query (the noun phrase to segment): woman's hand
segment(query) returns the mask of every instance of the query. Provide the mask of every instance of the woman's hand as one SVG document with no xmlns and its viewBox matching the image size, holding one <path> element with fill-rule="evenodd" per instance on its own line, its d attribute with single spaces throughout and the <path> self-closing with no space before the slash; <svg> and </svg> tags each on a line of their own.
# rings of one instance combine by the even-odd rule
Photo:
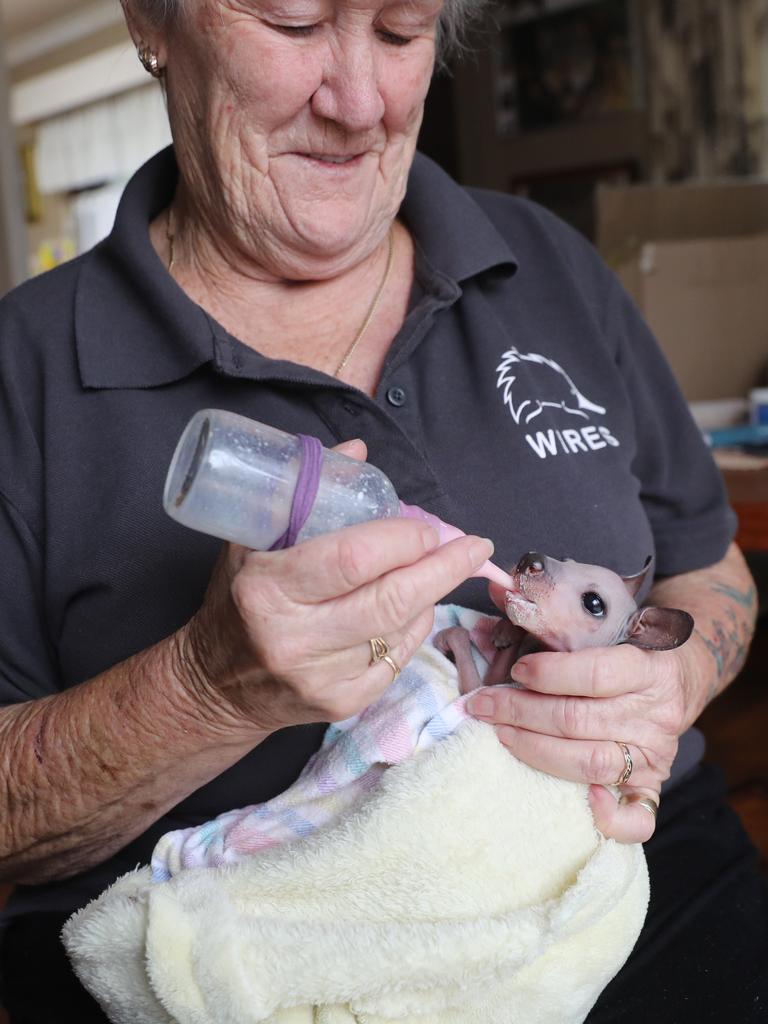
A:
<svg viewBox="0 0 768 1024">
<path fill-rule="evenodd" d="M 661 783 L 668 777 L 680 735 L 695 721 L 708 703 L 734 679 L 744 662 L 754 629 L 757 609 L 756 587 L 739 548 L 732 543 L 722 560 L 706 568 L 661 579 L 654 584 L 647 602 L 663 607 L 684 608 L 694 617 L 693 636 L 677 650 L 652 652 L 627 645 L 568 653 L 543 652 L 525 656 L 514 665 L 512 674 L 526 689 L 491 688 L 479 691 L 469 704 L 469 712 L 496 725 L 502 742 L 522 761 L 557 776 L 591 784 L 590 801 L 597 826 L 605 835 L 626 842 L 645 842 L 655 830 L 655 816 L 633 798 L 646 795 L 657 804 Z M 618 803 L 607 787 L 617 783 L 626 765 L 620 743 L 627 745 L 633 764 L 631 784 L 619 788 L 632 802 Z M 483 706 L 474 702 L 482 699 L 490 702 Z"/>
<path fill-rule="evenodd" d="M 513 667 L 511 676 L 525 688 L 495 687 L 481 689 L 468 701 L 468 712 L 495 725 L 499 738 L 519 760 L 553 775 L 592 785 L 589 797 L 598 830 L 622 842 L 645 842 L 655 829 L 655 815 L 636 801 L 620 803 L 606 787 L 616 785 L 626 767 L 625 757 L 619 743 L 626 744 L 632 760 L 631 785 L 621 786 L 621 794 L 647 796 L 658 805 L 661 783 L 668 777 L 677 749 L 679 736 L 686 726 L 686 702 L 681 651 L 653 652 L 624 645 L 610 648 L 592 648 L 576 652 L 542 652 L 524 656 Z"/>
<path fill-rule="evenodd" d="M 434 604 L 471 575 L 493 551 L 490 542 L 477 537 L 463 537 L 438 548 L 438 533 L 424 523 L 403 518 L 365 523 L 316 538 L 283 551 L 261 553 L 231 544 L 223 550 L 201 609 L 178 636 L 178 672 L 206 718 L 239 736 L 243 729 L 265 732 L 300 723 L 344 720 L 373 703 L 394 678 L 388 662 L 371 663 L 370 638 L 383 636 L 397 665 L 403 667 L 426 638 L 432 626 Z"/>
</svg>

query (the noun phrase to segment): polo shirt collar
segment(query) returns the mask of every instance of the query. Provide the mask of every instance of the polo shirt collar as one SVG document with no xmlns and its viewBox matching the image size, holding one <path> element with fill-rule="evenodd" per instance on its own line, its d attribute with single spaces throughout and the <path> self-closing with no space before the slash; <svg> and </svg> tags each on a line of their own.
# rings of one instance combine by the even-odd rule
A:
<svg viewBox="0 0 768 1024">
<path fill-rule="evenodd" d="M 168 273 L 151 244 L 147 225 L 170 203 L 176 186 L 177 168 L 171 146 L 148 161 L 130 180 L 121 199 L 111 234 L 83 258 L 75 294 L 75 331 L 81 383 L 88 388 L 146 388 L 167 384 L 187 376 L 206 363 L 214 363 L 224 373 L 230 372 L 230 336 L 197 304 L 187 296 Z M 517 265 L 511 249 L 476 202 L 431 160 L 417 153 L 409 178 L 408 191 L 401 212 L 415 239 L 420 255 L 439 276 L 458 283 L 496 266 L 512 273 Z M 289 366 L 255 354 L 251 366 L 263 368 L 262 376 L 273 375 L 278 365 L 287 371 Z M 451 210 L 451 217 L 440 216 L 441 210 Z"/>
<path fill-rule="evenodd" d="M 422 254 L 433 268 L 446 277 L 459 283 L 493 268 L 513 274 L 519 264 L 510 246 L 472 196 L 460 186 L 437 164 L 422 154 L 417 153 L 409 177 L 407 193 L 400 212 Z"/>
<path fill-rule="evenodd" d="M 75 328 L 78 359 L 82 384 L 92 388 L 150 387 L 165 384 L 186 376 L 212 357 L 212 326 L 204 310 L 186 296 L 166 270 L 150 242 L 147 225 L 172 199 L 178 173 L 171 148 L 164 150 L 140 168 L 128 184 L 120 201 L 112 233 L 92 250 L 83 261 L 75 295 Z"/>
</svg>

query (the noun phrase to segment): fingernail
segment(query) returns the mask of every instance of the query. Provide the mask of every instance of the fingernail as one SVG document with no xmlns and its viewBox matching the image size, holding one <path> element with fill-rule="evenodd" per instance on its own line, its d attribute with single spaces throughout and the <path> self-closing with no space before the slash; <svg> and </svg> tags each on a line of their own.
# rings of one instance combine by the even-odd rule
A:
<svg viewBox="0 0 768 1024">
<path fill-rule="evenodd" d="M 485 716 L 492 717 L 494 713 L 494 701 L 492 697 L 485 695 L 479 695 L 471 698 L 467 701 L 466 709 L 469 714 L 476 716 Z"/>
<path fill-rule="evenodd" d="M 494 543 L 489 539 L 483 538 L 476 541 L 470 548 L 470 558 L 473 568 L 477 568 L 492 556 L 494 549 Z"/>
<path fill-rule="evenodd" d="M 522 659 L 514 663 L 511 670 L 511 677 L 518 681 L 523 681 L 529 670 L 529 663 Z"/>
</svg>

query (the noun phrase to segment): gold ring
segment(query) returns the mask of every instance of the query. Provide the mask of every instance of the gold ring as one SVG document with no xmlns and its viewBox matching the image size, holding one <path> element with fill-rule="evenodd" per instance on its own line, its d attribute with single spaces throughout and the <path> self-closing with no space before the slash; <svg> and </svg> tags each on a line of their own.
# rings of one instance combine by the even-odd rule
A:
<svg viewBox="0 0 768 1024">
<path fill-rule="evenodd" d="M 626 784 L 629 780 L 633 771 L 633 761 L 626 743 L 619 741 L 614 741 L 620 749 L 624 758 L 624 767 L 619 777 L 615 783 L 616 787 Z"/>
<path fill-rule="evenodd" d="M 399 667 L 391 656 L 385 653 L 379 660 L 386 662 L 393 671 L 394 674 L 392 682 L 394 682 L 398 677 L 401 671 Z"/>
<path fill-rule="evenodd" d="M 385 639 L 381 635 L 368 640 L 371 651 L 371 666 L 386 658 L 389 653 L 390 648 Z"/>
<path fill-rule="evenodd" d="M 655 820 L 657 817 L 659 804 L 650 797 L 637 793 L 623 794 L 619 800 L 619 804 L 626 804 L 635 803 L 641 806 L 654 816 Z"/>
</svg>

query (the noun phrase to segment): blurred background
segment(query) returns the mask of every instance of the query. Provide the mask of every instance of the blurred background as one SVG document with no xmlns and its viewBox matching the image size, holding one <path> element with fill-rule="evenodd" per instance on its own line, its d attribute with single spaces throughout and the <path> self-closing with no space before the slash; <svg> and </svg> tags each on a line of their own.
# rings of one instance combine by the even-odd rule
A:
<svg viewBox="0 0 768 1024">
<path fill-rule="evenodd" d="M 768 444 L 760 423 L 768 424 L 768 0 L 504 0 L 480 25 L 464 57 L 436 77 L 428 103 L 420 147 L 463 183 L 517 193 L 547 205 L 591 239 L 621 277 L 659 338 L 704 431 L 713 431 L 717 457 L 740 519 L 739 541 L 759 579 L 763 616 L 752 656 L 739 682 L 703 716 L 712 757 L 726 766 L 735 801 L 768 858 L 768 754 L 764 738 L 768 718 L 766 617 L 768 540 Z M 110 231 L 121 188 L 142 161 L 170 142 L 161 89 L 138 64 L 116 0 L 0 0 L 0 292 L 85 251 Z"/>
<path fill-rule="evenodd" d="M 420 146 L 462 183 L 518 193 L 549 206 L 591 239 L 618 272 L 662 341 L 691 401 L 738 400 L 734 406 L 699 409 L 708 427 L 744 420 L 750 390 L 768 384 L 768 289 L 763 288 L 761 266 L 768 256 L 768 0 L 499 0 L 475 34 L 466 54 L 433 81 Z M 0 0 L 0 292 L 89 248 L 110 230 L 122 186 L 132 172 L 170 139 L 160 86 L 140 68 L 115 0 Z M 727 349 L 718 341 L 726 333 L 731 343 Z"/>
</svg>

